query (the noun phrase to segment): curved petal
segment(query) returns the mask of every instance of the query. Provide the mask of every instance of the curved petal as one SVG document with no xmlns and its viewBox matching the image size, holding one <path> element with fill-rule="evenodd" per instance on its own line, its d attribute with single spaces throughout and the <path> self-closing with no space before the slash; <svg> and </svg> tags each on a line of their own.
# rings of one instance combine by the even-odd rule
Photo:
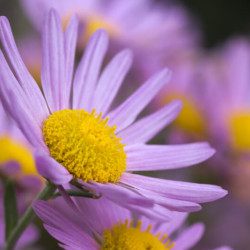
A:
<svg viewBox="0 0 250 250">
<path fill-rule="evenodd" d="M 124 139 L 122 141 L 126 144 L 144 143 L 148 141 L 152 138 L 160 131 L 175 119 L 179 113 L 182 107 L 182 105 L 181 101 L 177 100 L 175 100 L 170 103 L 161 109 L 152 114 L 145 117 L 137 121 L 130 126 L 119 133 L 118 136 Z"/>
<path fill-rule="evenodd" d="M 31 75 L 28 71 L 17 49 L 11 30 L 10 25 L 6 17 L 0 17 L 0 39 L 2 43 L 5 52 L 12 69 L 18 82 L 29 99 L 30 104 L 33 108 L 33 113 L 36 118 L 41 122 L 47 117 L 49 113 L 47 105 L 37 84 Z"/>
<path fill-rule="evenodd" d="M 69 107 L 69 101 L 67 98 L 65 86 L 65 62 L 64 45 L 64 41 L 63 32 L 60 19 L 57 12 L 52 9 L 46 16 L 42 34 L 43 36 L 42 42 L 43 48 L 43 59 L 41 75 L 41 79 L 44 92 L 47 102 L 50 108 L 51 112 L 58 111 Z"/>
<path fill-rule="evenodd" d="M 228 192 L 220 187 L 215 185 L 203 184 L 191 183 L 178 181 L 168 180 L 161 179 L 132 174 L 124 173 L 120 180 L 121 182 L 134 187 L 139 190 L 144 189 L 156 193 L 156 195 L 161 195 L 161 196 L 179 200 L 189 201 L 193 202 L 200 203 L 208 202 L 216 200 L 225 196 Z"/>
<path fill-rule="evenodd" d="M 90 242 L 95 242 L 84 230 L 76 225 L 69 219 L 67 215 L 62 214 L 51 206 L 49 203 L 42 201 L 36 201 L 33 206 L 33 208 L 35 212 L 43 221 L 46 225 L 45 226 L 46 230 L 54 237 L 66 245 L 79 246 L 78 243 L 80 246 L 84 246 L 85 241 Z M 79 219 L 83 219 L 81 218 L 79 217 Z M 78 244 L 76 244 L 77 240 Z"/>
<path fill-rule="evenodd" d="M 36 151 L 34 155 L 34 157 L 37 169 L 39 173 L 40 174 L 45 178 L 51 180 L 54 184 L 59 185 L 61 185 L 67 183 L 72 179 L 72 175 L 61 165 L 55 160 L 49 156 L 37 151 Z"/>
<path fill-rule="evenodd" d="M 74 14 L 71 19 L 65 31 L 64 36 L 65 59 L 65 90 L 66 100 L 70 99 L 72 83 L 73 73 L 74 69 L 75 51 L 77 41 L 78 31 L 78 19 L 76 15 Z"/>
<path fill-rule="evenodd" d="M 119 221 L 124 221 L 131 218 L 131 214 L 129 210 L 126 209 L 107 199 L 103 196 L 102 198 L 96 199 L 87 198 L 81 199 L 75 199 L 84 218 L 85 221 L 86 219 L 91 226 L 101 235 L 107 228 L 111 228 Z M 104 208 L 109 208 L 104 211 L 103 207 Z M 88 215 L 87 217 L 84 215 Z"/>
<path fill-rule="evenodd" d="M 95 193 L 100 194 L 104 197 L 115 203 L 140 215 L 143 215 L 152 219 L 158 220 L 169 220 L 171 217 L 171 211 L 156 204 L 153 204 L 153 200 L 146 197 L 141 196 L 135 189 L 127 188 L 117 185 L 107 183 L 103 184 L 95 182 L 90 183 L 82 183 L 85 187 Z"/>
<path fill-rule="evenodd" d="M 199 204 L 192 202 L 180 200 L 164 197 L 160 195 L 158 195 L 154 192 L 153 192 L 146 190 L 138 190 L 139 193 L 148 198 L 154 200 L 154 202 L 161 206 L 162 206 L 170 210 L 180 212 L 190 212 L 199 211 L 201 210 L 201 206 Z"/>
<path fill-rule="evenodd" d="M 175 245 L 173 248 L 173 250 L 184 250 L 192 248 L 201 238 L 204 232 L 205 228 L 204 224 L 200 223 L 197 223 L 183 231 L 179 237 L 175 240 Z"/>
<path fill-rule="evenodd" d="M 127 171 L 143 171 L 160 170 L 181 168 L 190 166 L 204 161 L 212 156 L 215 152 L 208 143 L 189 143 L 191 144 L 175 145 L 137 145 L 125 147 L 125 151 L 127 155 Z"/>
<path fill-rule="evenodd" d="M 122 51 L 114 57 L 110 63 L 105 67 L 105 69 L 101 75 L 94 95 L 93 108 L 95 108 L 97 113 L 103 112 L 104 117 L 109 108 L 119 89 L 121 85 L 123 80 L 127 73 L 131 65 L 132 61 L 132 54 L 130 50 L 127 49 Z"/>
<path fill-rule="evenodd" d="M 117 125 L 117 132 L 118 132 L 129 126 L 135 120 L 137 116 L 155 96 L 171 78 L 171 73 L 168 69 L 164 69 L 152 77 L 145 83 L 125 101 L 119 106 L 115 109 L 106 115 L 110 118 L 109 123 L 112 126 Z"/>
<path fill-rule="evenodd" d="M 100 70 L 103 59 L 107 50 L 108 44 L 108 38 L 106 30 L 99 29 L 92 35 L 85 50 L 84 54 L 77 68 L 73 84 L 73 109 L 79 109 L 83 108 L 87 111 L 90 111 L 91 103 L 96 84 Z"/>
<path fill-rule="evenodd" d="M 32 107 L 28 102 L 27 97 L 23 90 L 10 70 L 4 57 L 0 50 L 0 94 L 3 105 L 8 114 L 10 114 L 32 145 L 39 147 L 45 147 L 42 137 L 42 132 L 40 127 L 41 125 L 39 121 L 34 117 Z"/>
</svg>

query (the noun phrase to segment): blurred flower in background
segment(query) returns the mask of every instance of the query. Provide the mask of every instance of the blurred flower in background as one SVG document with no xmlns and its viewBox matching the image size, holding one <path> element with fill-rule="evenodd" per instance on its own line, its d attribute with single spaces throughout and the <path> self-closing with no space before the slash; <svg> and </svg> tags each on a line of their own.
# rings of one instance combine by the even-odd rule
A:
<svg viewBox="0 0 250 250">
<path fill-rule="evenodd" d="M 32 154 L 32 148 L 20 131 L 16 126 L 11 118 L 7 116 L 1 104 L 0 107 L 0 177 L 0 248 L 4 248 L 5 238 L 5 221 L 3 201 L 5 186 L 8 179 L 12 177 L 15 189 L 19 217 L 23 214 L 27 208 L 41 189 L 44 181 L 42 179 L 37 173 L 34 160 Z M 30 249 L 29 245 L 37 241 L 39 237 L 38 229 L 31 224 L 26 230 L 16 245 L 18 249 Z"/>
<path fill-rule="evenodd" d="M 182 6 L 174 4 L 165 5 L 149 0 L 142 0 L 136 1 L 130 0 L 124 1 L 80 0 L 74 0 L 70 1 L 64 0 L 56 0 L 52 1 L 36 0 L 32 1 L 26 0 L 21 0 L 23 8 L 33 24 L 39 30 L 41 27 L 44 13 L 51 8 L 55 8 L 59 13 L 63 22 L 65 27 L 72 13 L 77 13 L 80 20 L 80 35 L 78 43 L 80 48 L 84 48 L 89 37 L 96 29 L 101 28 L 106 29 L 110 36 L 112 45 L 109 52 L 112 55 L 122 48 L 128 48 L 132 49 L 134 55 L 135 61 L 133 65 L 134 73 L 133 78 L 134 84 L 146 79 L 163 67 L 169 67 L 174 70 L 195 48 L 199 40 L 199 33 L 196 27 L 196 23 Z"/>
</svg>

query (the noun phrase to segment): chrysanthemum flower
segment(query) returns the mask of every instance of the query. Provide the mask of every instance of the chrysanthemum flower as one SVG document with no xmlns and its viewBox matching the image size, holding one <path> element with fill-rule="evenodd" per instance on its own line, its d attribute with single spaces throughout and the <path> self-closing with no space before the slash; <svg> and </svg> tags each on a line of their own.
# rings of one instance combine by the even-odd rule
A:
<svg viewBox="0 0 250 250">
<path fill-rule="evenodd" d="M 199 202 L 208 202 L 225 196 L 227 192 L 218 186 L 199 184 L 157 179 L 134 174 L 133 171 L 142 171 L 161 170 L 185 167 L 201 162 L 210 157 L 215 151 L 206 143 L 198 143 L 170 146 L 144 144 L 176 117 L 181 108 L 181 104 L 178 100 L 172 102 L 158 111 L 152 114 L 135 121 L 140 113 L 169 80 L 170 76 L 169 70 L 164 69 L 149 79 L 123 103 L 114 109 L 110 111 L 111 104 L 128 70 L 132 60 L 132 56 L 130 50 L 125 50 L 116 55 L 99 76 L 101 66 L 108 44 L 107 33 L 103 30 L 99 30 L 94 33 L 89 42 L 74 75 L 71 94 L 71 85 L 74 67 L 74 50 L 76 45 L 78 24 L 76 16 L 73 16 L 64 33 L 58 15 L 53 9 L 46 17 L 43 30 L 43 61 L 41 77 L 44 96 L 24 65 L 16 47 L 9 23 L 5 17 L 0 18 L 0 37 L 6 56 L 1 51 L 0 58 L 0 92 L 1 98 L 7 111 L 14 119 L 28 139 L 38 149 L 35 157 L 39 173 L 44 177 L 59 185 L 67 183 L 73 179 L 79 182 L 87 189 L 107 197 L 126 207 L 143 212 L 155 217 L 167 218 L 168 209 L 180 211 L 195 211 L 200 209 Z M 167 208 L 164 214 L 160 214 L 160 206 Z M 154 210 L 147 208 L 155 202 Z"/>
<path fill-rule="evenodd" d="M 68 209 L 64 210 L 59 209 L 68 205 L 55 201 L 53 206 L 46 202 L 41 201 L 37 201 L 33 207 L 37 215 L 43 220 L 45 229 L 55 238 L 60 241 L 59 245 L 65 249 L 122 249 L 127 250 L 136 249 L 140 250 L 149 249 L 161 250 L 188 249 L 194 246 L 200 239 L 204 231 L 204 225 L 201 223 L 197 223 L 182 230 L 180 230 L 184 221 L 187 217 L 187 213 L 174 212 L 171 222 L 158 223 L 145 217 L 134 218 L 130 211 L 115 204 L 103 198 L 97 200 L 88 198 L 84 199 L 76 199 L 82 214 L 77 214 L 72 210 Z"/>
<path fill-rule="evenodd" d="M 246 151 L 250 152 L 250 133 L 249 129 L 250 123 L 250 103 L 249 99 L 250 85 L 250 75 L 249 71 L 250 61 L 250 44 L 245 38 L 231 39 L 229 42 L 219 49 L 216 49 L 212 55 L 204 59 L 201 70 L 202 71 L 205 83 L 204 88 L 204 100 L 206 105 L 207 115 L 210 122 L 209 123 L 210 135 L 215 142 L 224 141 L 220 147 L 224 145 L 224 148 L 240 151 Z"/>
<path fill-rule="evenodd" d="M 86 41 L 94 31 L 100 28 L 106 29 L 112 41 L 115 45 L 111 49 L 116 50 L 121 47 L 128 47 L 132 49 L 135 56 L 136 63 L 133 68 L 136 69 L 136 76 L 145 79 L 162 68 L 162 65 L 166 66 L 173 65 L 177 66 L 185 55 L 194 49 L 197 46 L 199 34 L 195 28 L 195 23 L 185 9 L 177 3 L 161 4 L 151 0 L 141 0 L 137 1 L 131 0 L 122 1 L 110 0 L 73 0 L 69 1 L 65 0 L 35 0 L 31 1 L 27 0 L 19 0 L 32 23 L 36 28 L 40 29 L 43 15 L 52 7 L 58 11 L 62 21 L 66 25 L 73 12 L 77 14 L 81 22 L 81 26 L 83 31 L 80 39 Z M 81 46 L 86 45 L 82 41 Z"/>
<path fill-rule="evenodd" d="M 217 148 L 218 153 L 211 164 L 217 164 L 221 167 L 216 170 L 220 172 L 222 177 L 228 181 L 234 193 L 243 200 L 249 201 L 249 196 L 248 191 L 250 187 L 249 184 L 250 173 L 249 169 L 250 149 L 250 101 L 249 97 L 250 89 L 250 44 L 248 40 L 243 38 L 235 38 L 230 40 L 220 48 L 216 48 L 210 57 L 206 57 L 201 65 L 201 71 L 203 78 L 203 95 L 207 119 L 209 121 L 207 125 L 209 129 L 209 139 Z"/>
</svg>

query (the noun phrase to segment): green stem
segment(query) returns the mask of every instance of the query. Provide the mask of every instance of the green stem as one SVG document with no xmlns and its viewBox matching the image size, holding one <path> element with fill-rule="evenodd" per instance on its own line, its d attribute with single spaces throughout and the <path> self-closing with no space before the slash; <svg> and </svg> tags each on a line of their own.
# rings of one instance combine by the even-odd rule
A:
<svg viewBox="0 0 250 250">
<path fill-rule="evenodd" d="M 57 187 L 56 185 L 50 182 L 47 182 L 46 185 L 33 202 L 28 208 L 24 214 L 19 221 L 17 225 L 12 232 L 9 237 L 5 247 L 5 250 L 13 250 L 16 243 L 24 231 L 31 222 L 32 220 L 35 216 L 34 210 L 33 210 L 32 206 L 36 200 L 48 200 L 54 193 Z"/>
<path fill-rule="evenodd" d="M 98 199 L 102 196 L 96 196 L 91 193 L 82 191 L 83 190 L 77 190 L 67 189 L 65 190 L 69 196 L 78 197 L 84 197 L 89 198 Z M 53 199 L 58 197 L 62 195 L 60 194 L 62 193 L 58 192 L 54 194 L 51 198 Z"/>
</svg>

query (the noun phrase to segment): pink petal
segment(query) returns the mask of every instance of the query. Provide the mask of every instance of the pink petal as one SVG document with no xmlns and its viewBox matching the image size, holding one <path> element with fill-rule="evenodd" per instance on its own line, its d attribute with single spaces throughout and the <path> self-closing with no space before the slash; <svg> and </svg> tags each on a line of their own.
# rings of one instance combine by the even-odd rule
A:
<svg viewBox="0 0 250 250">
<path fill-rule="evenodd" d="M 196 223 L 196 224 L 190 227 L 181 233 L 181 235 L 174 241 L 175 243 L 175 247 L 174 245 L 173 250 L 184 250 L 192 248 L 201 238 L 204 232 L 205 228 L 203 224 L 201 223 Z"/>
<path fill-rule="evenodd" d="M 67 169 L 60 164 L 55 160 L 49 156 L 37 151 L 34 155 L 35 161 L 37 168 L 38 172 L 45 178 L 51 180 L 54 184 L 59 185 L 61 185 L 67 183 L 72 179 L 72 175 L 67 171 Z"/>
<path fill-rule="evenodd" d="M 52 9 L 46 16 L 42 34 L 43 36 L 43 59 L 41 77 L 42 84 L 45 96 L 48 104 L 52 112 L 57 111 L 61 109 L 69 108 L 69 93 L 66 94 L 66 88 L 65 84 L 68 83 L 65 79 L 65 62 L 64 45 L 64 41 L 63 32 L 60 19 L 57 12 Z"/>
<path fill-rule="evenodd" d="M 105 68 L 99 80 L 96 90 L 94 94 L 93 108 L 95 108 L 97 113 L 103 112 L 104 117 L 107 112 L 121 85 L 123 80 L 127 73 L 131 65 L 132 61 L 132 55 L 131 51 L 126 49 L 121 52 L 115 56 L 112 60 Z"/>
<path fill-rule="evenodd" d="M 215 185 L 203 184 L 192 183 L 162 179 L 149 177 L 133 174 L 124 173 L 120 181 L 135 188 L 139 190 L 142 189 L 148 190 L 162 196 L 174 199 L 194 202 L 199 203 L 208 202 L 216 200 L 225 196 L 228 192 L 220 187 Z"/>
<path fill-rule="evenodd" d="M 90 109 L 96 84 L 102 63 L 104 57 L 108 46 L 108 38 L 106 30 L 99 29 L 92 35 L 85 50 L 84 54 L 77 68 L 75 75 L 73 86 L 73 109 L 83 109 L 87 111 L 91 111 Z"/>
<path fill-rule="evenodd" d="M 216 151 L 210 147 L 208 143 L 190 143 L 192 144 L 174 145 L 137 145 L 125 147 L 125 151 L 127 155 L 127 171 L 144 171 L 157 170 L 174 169 L 179 168 L 186 167 L 202 162 L 207 159 L 211 157 Z"/>
<path fill-rule="evenodd" d="M 123 142 L 127 144 L 144 143 L 148 141 L 152 138 L 160 131 L 175 119 L 179 113 L 182 107 L 182 103 L 180 101 L 176 100 L 177 101 L 173 101 L 161 109 L 156 112 L 141 119 L 134 123 L 130 126 L 119 133 L 119 137 L 123 138 Z"/>
<path fill-rule="evenodd" d="M 18 51 L 12 34 L 10 25 L 6 17 L 0 17 L 0 39 L 2 43 L 3 47 L 12 69 L 18 82 L 27 96 L 28 99 L 33 109 L 33 113 L 36 118 L 41 122 L 48 116 L 49 112 L 46 103 L 38 86 L 31 75 L 28 71 Z"/>
<path fill-rule="evenodd" d="M 65 31 L 64 38 L 65 58 L 65 90 L 64 90 L 66 97 L 67 100 L 69 100 L 71 92 L 73 73 L 74 69 L 75 51 L 78 33 L 78 19 L 76 15 L 73 15 Z"/>
<path fill-rule="evenodd" d="M 107 115 L 110 119 L 109 124 L 112 126 L 117 124 L 117 132 L 118 132 L 129 126 L 132 122 L 133 123 L 137 116 L 155 96 L 163 87 L 170 79 L 171 75 L 170 70 L 164 69 L 152 77 L 145 83 L 135 92 L 124 102 L 114 110 Z"/>
</svg>

